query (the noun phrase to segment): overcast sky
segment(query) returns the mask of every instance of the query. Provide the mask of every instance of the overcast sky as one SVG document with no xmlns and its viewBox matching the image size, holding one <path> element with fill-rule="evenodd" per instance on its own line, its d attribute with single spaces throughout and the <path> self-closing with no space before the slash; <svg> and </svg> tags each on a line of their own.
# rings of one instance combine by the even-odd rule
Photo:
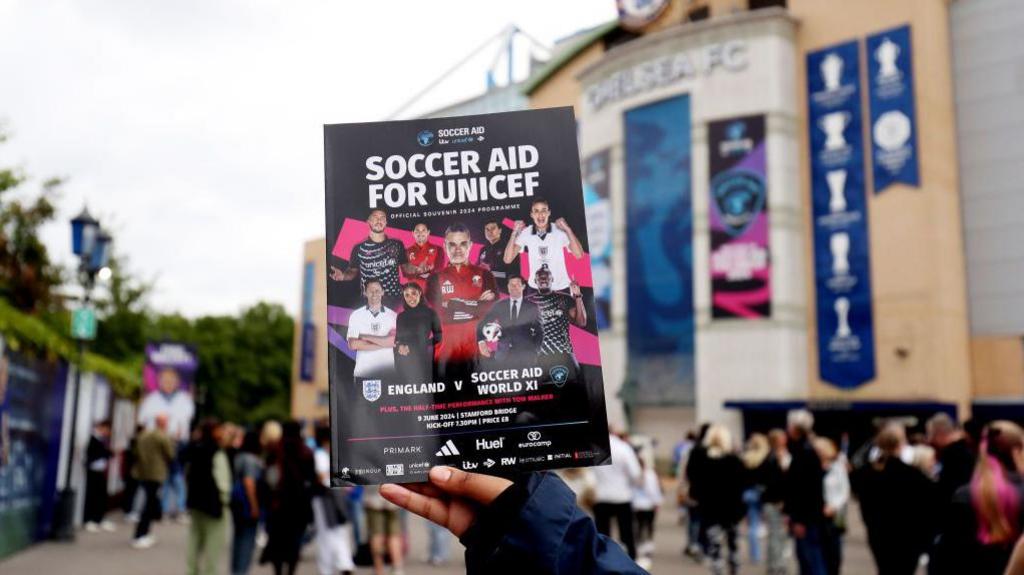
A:
<svg viewBox="0 0 1024 575">
<path fill-rule="evenodd" d="M 302 242 L 324 235 L 322 124 L 385 119 L 411 96 L 508 24 L 514 24 L 545 44 L 616 16 L 614 0 L 418 1 L 331 1 L 190 0 L 162 1 L 0 0 L 0 119 L 12 138 L 0 147 L 0 166 L 20 166 L 34 179 L 25 189 L 31 191 L 48 176 L 65 176 L 58 223 L 44 229 L 44 238 L 55 260 L 71 264 L 68 221 L 84 204 L 112 230 L 118 252 L 127 256 L 131 270 L 155 281 L 154 307 L 193 316 L 209 313 L 232 313 L 261 299 L 282 303 L 294 314 L 298 309 Z M 490 47 L 423 104 L 427 108 L 475 95 L 484 89 L 484 73 L 497 52 Z"/>
</svg>

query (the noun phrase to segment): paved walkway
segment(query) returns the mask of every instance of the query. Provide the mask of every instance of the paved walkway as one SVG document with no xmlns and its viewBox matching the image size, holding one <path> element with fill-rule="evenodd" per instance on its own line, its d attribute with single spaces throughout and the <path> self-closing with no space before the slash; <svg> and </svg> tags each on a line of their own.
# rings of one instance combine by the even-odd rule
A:
<svg viewBox="0 0 1024 575">
<path fill-rule="evenodd" d="M 187 526 L 165 522 L 153 528 L 159 543 L 149 550 L 134 550 L 129 545 L 133 525 L 119 523 L 117 532 L 92 534 L 81 531 L 75 543 L 46 542 L 32 547 L 0 562 L 0 573 L 7 575 L 81 574 L 86 575 L 180 575 L 185 572 Z M 653 574 L 673 574 L 694 575 L 708 573 L 708 569 L 681 555 L 683 531 L 676 523 L 675 511 L 670 509 L 659 515 L 656 539 L 657 549 L 654 555 Z M 440 575 L 465 573 L 460 546 L 453 538 L 452 563 L 444 568 L 436 568 L 424 563 L 426 539 L 425 527 L 419 518 L 410 517 L 410 542 L 412 556 L 406 569 L 407 575 Z M 851 510 L 851 529 L 846 539 L 843 575 L 869 575 L 875 572 L 865 542 L 857 511 Z M 298 573 L 305 575 L 316 575 L 312 546 L 306 546 Z M 763 567 L 744 564 L 740 575 L 763 574 Z M 251 572 L 257 575 L 269 575 L 273 571 L 267 567 L 257 567 Z M 373 569 L 359 568 L 358 574 L 370 574 Z M 225 556 L 222 573 L 227 573 L 227 560 Z"/>
</svg>

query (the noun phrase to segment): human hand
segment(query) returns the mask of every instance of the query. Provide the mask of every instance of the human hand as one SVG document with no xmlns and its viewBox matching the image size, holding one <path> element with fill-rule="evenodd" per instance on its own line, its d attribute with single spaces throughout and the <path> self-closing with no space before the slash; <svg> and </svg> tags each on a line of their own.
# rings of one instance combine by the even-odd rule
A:
<svg viewBox="0 0 1024 575">
<path fill-rule="evenodd" d="M 554 223 L 556 227 L 564 232 L 569 233 L 571 230 L 565 219 L 560 217 L 561 218 L 556 219 Z"/>
<path fill-rule="evenodd" d="M 792 523 L 790 527 L 792 535 L 797 539 L 803 539 L 806 535 L 806 528 L 803 524 L 799 523 Z"/>
<path fill-rule="evenodd" d="M 398 485 L 394 484 L 383 484 L 380 489 L 381 496 L 394 504 L 446 528 L 458 537 L 462 536 L 475 519 L 478 505 L 488 505 L 511 485 L 511 481 L 502 478 L 466 472 L 449 467 L 435 467 L 430 470 L 428 483 Z"/>
<path fill-rule="evenodd" d="M 490 358 L 491 356 L 490 350 L 485 341 L 478 341 L 478 348 L 480 355 L 486 358 Z"/>
<path fill-rule="evenodd" d="M 580 286 L 574 277 L 569 285 L 570 294 L 574 297 L 581 295 L 581 290 Z"/>
<path fill-rule="evenodd" d="M 522 232 L 526 225 L 523 220 L 515 220 L 513 228 L 513 234 L 517 235 Z"/>
<path fill-rule="evenodd" d="M 479 296 L 479 301 L 490 301 L 496 298 L 495 293 L 491 290 L 486 290 Z"/>
<path fill-rule="evenodd" d="M 400 355 L 405 356 L 409 355 L 409 349 L 408 345 L 402 344 L 398 346 L 397 350 Z"/>
<path fill-rule="evenodd" d="M 344 272 L 340 269 L 333 265 L 331 265 L 330 268 L 331 269 L 330 278 L 335 281 L 344 281 Z"/>
</svg>

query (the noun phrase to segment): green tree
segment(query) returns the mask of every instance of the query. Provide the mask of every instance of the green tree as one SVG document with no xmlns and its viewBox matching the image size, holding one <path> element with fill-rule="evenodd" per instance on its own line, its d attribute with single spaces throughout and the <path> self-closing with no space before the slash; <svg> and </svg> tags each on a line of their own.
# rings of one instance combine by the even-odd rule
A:
<svg viewBox="0 0 1024 575">
<path fill-rule="evenodd" d="M 0 168 L 0 298 L 4 298 L 17 309 L 32 314 L 49 311 L 59 311 L 63 306 L 55 291 L 62 283 L 61 269 L 52 263 L 45 245 L 39 237 L 39 229 L 56 215 L 55 204 L 57 193 L 62 181 L 56 177 L 43 181 L 41 191 L 33 197 L 16 198 L 12 196 L 28 179 L 20 170 L 13 168 Z M 6 141 L 6 135 L 0 131 L 0 143 Z"/>
</svg>

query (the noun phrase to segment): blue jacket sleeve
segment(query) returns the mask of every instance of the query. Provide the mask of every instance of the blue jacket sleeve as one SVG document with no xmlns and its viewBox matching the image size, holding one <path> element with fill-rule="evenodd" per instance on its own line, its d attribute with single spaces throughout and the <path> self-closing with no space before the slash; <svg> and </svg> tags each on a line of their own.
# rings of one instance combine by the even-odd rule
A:
<svg viewBox="0 0 1024 575">
<path fill-rule="evenodd" d="M 647 574 L 615 542 L 597 532 L 594 521 L 576 505 L 575 495 L 556 474 L 534 473 L 512 486 L 489 506 L 481 510 L 474 525 L 460 539 L 466 547 L 467 574 L 581 574 Z"/>
</svg>

